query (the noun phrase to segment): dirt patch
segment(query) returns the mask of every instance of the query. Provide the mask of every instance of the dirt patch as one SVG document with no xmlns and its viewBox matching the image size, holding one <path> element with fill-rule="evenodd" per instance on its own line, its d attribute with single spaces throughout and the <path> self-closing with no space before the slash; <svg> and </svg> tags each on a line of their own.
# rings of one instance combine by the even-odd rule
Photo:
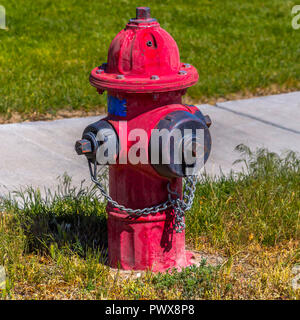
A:
<svg viewBox="0 0 300 320">
<path fill-rule="evenodd" d="M 220 255 L 216 254 L 211 254 L 199 251 L 192 250 L 188 250 L 193 253 L 192 262 L 194 264 L 198 266 L 199 266 L 203 259 L 205 259 L 207 265 L 216 266 L 221 265 L 225 260 L 225 258 Z M 114 268 L 110 268 L 110 270 L 113 275 L 117 275 L 118 274 L 121 278 L 126 279 L 130 278 L 135 279 L 139 278 L 145 275 L 146 271 L 136 270 L 119 270 Z"/>
<path fill-rule="evenodd" d="M 83 117 L 96 116 L 100 114 L 106 113 L 105 107 L 98 107 L 91 111 L 79 110 L 69 110 L 67 109 L 58 111 L 56 114 L 52 114 L 48 113 L 44 114 L 40 114 L 36 112 L 29 114 L 22 114 L 14 112 L 7 116 L 3 115 L 0 115 L 0 124 L 15 123 L 23 122 L 40 121 L 50 121 L 54 120 L 70 118 Z"/>
</svg>

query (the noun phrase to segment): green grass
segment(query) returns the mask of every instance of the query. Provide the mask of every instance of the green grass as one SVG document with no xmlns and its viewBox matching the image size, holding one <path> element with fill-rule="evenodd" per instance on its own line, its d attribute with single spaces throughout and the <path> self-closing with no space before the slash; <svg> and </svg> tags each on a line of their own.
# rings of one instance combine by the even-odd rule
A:
<svg viewBox="0 0 300 320">
<path fill-rule="evenodd" d="M 125 277 L 120 272 L 111 270 L 106 264 L 107 237 L 105 203 L 98 201 L 96 189 L 73 188 L 69 177 L 63 177 L 61 185 L 56 193 L 48 193 L 48 198 L 43 200 L 38 190 L 29 189 L 11 195 L 19 199 L 0 199 L 0 265 L 4 265 L 8 276 L 6 289 L 2 291 L 2 299 L 200 299 L 300 299 L 300 292 L 291 289 L 292 267 L 300 261 L 300 229 L 299 225 L 300 209 L 300 159 L 292 152 L 279 156 L 264 149 L 253 152 L 241 144 L 237 148 L 241 153 L 241 157 L 248 169 L 243 173 L 224 176 L 217 180 L 206 177 L 197 186 L 196 195 L 192 209 L 186 213 L 186 236 L 189 247 L 208 253 L 224 256 L 224 263 L 216 267 L 210 266 L 204 261 L 197 267 L 189 267 L 180 272 L 174 270 L 167 274 L 155 274 L 147 272 L 138 278 L 134 276 Z"/>
<path fill-rule="evenodd" d="M 290 152 L 281 157 L 275 153 L 270 153 L 265 149 L 260 149 L 254 152 L 242 144 L 236 147 L 243 155 L 242 161 L 246 164 L 246 173 L 224 176 L 217 180 L 206 178 L 203 184 L 199 184 L 193 208 L 187 216 L 188 236 L 196 247 L 201 244 L 197 239 L 197 235 L 207 236 L 210 242 L 219 247 L 230 246 L 240 247 L 254 240 L 263 245 L 273 246 L 283 241 L 300 238 L 299 220 L 300 210 L 300 161 L 295 153 Z"/>
<path fill-rule="evenodd" d="M 99 96 L 89 84 L 88 77 L 92 68 L 106 61 L 109 44 L 113 38 L 135 14 L 135 7 L 143 4 L 139 1 L 118 0 L 104 1 L 63 0 L 59 1 L 47 0 L 1 0 L 0 4 L 6 8 L 8 30 L 0 30 L 0 114 L 10 115 L 13 111 L 29 115 L 33 113 L 42 114 L 48 112 L 53 114 L 60 109 L 78 109 L 93 110 L 105 104 L 105 96 Z M 188 91 L 189 96 L 195 101 L 210 97 L 221 97 L 241 91 L 254 91 L 258 88 L 267 88 L 272 85 L 287 89 L 299 88 L 300 74 L 300 53 L 299 49 L 300 31 L 291 29 L 291 10 L 297 1 L 267 0 L 262 2 L 258 0 L 250 1 L 239 0 L 229 1 L 220 0 L 214 1 L 205 0 L 201 1 L 184 0 L 168 1 L 148 1 L 147 5 L 151 7 L 153 14 L 178 43 L 182 61 L 191 63 L 197 67 L 200 77 L 199 83 Z"/>
</svg>

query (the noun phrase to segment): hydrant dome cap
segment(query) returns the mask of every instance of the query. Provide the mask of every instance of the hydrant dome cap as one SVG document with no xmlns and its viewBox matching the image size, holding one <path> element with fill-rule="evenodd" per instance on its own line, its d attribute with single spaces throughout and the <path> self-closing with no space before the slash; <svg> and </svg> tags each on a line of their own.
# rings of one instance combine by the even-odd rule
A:
<svg viewBox="0 0 300 320">
<path fill-rule="evenodd" d="M 99 89 L 114 89 L 118 91 L 133 92 L 157 92 L 184 89 L 196 83 L 198 79 L 198 75 L 197 71 L 193 66 L 181 63 L 178 48 L 176 42 L 168 32 L 161 28 L 158 22 L 150 17 L 150 9 L 146 7 L 137 7 L 137 17 L 130 20 L 125 29 L 121 30 L 112 41 L 109 49 L 107 65 L 92 69 L 90 80 L 92 85 Z"/>
</svg>

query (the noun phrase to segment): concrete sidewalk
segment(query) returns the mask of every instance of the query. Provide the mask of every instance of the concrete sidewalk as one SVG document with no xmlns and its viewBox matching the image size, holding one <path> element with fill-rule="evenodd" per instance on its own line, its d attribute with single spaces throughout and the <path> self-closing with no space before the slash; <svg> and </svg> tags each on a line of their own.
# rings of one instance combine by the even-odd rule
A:
<svg viewBox="0 0 300 320">
<path fill-rule="evenodd" d="M 100 117 L 77 118 L 60 120 L 48 122 L 36 122 L 0 125 L 0 138 L 2 142 L 2 147 L 0 153 L 0 195 L 10 190 L 16 190 L 27 186 L 53 188 L 58 184 L 57 177 L 66 172 L 73 178 L 73 184 L 78 186 L 83 179 L 89 184 L 89 173 L 85 157 L 78 157 L 74 150 L 74 142 L 80 138 L 83 130 L 87 125 L 99 119 Z M 219 174 L 220 167 L 226 173 L 232 169 L 241 170 L 240 166 L 231 165 L 239 156 L 234 150 L 236 145 L 243 143 L 252 148 L 264 146 L 272 151 L 279 152 L 289 149 L 300 152 L 300 92 L 291 93 L 257 98 L 219 103 L 215 106 L 207 105 L 198 106 L 204 114 L 209 114 L 212 120 L 211 132 L 213 141 L 211 156 L 206 166 L 208 174 Z"/>
<path fill-rule="evenodd" d="M 199 106 L 203 113 L 209 114 L 212 120 L 211 132 L 212 136 L 212 151 L 211 156 L 205 168 L 209 174 L 218 174 L 220 166 L 223 172 L 227 173 L 232 169 L 236 171 L 241 169 L 241 165 L 231 165 L 235 160 L 239 158 L 239 154 L 233 151 L 238 144 L 243 143 L 251 148 L 265 147 L 271 151 L 279 153 L 289 150 L 300 152 L 300 92 L 295 92 L 291 93 L 241 100 L 232 101 L 221 103 L 217 103 L 215 107 L 208 105 L 203 105 Z"/>
</svg>

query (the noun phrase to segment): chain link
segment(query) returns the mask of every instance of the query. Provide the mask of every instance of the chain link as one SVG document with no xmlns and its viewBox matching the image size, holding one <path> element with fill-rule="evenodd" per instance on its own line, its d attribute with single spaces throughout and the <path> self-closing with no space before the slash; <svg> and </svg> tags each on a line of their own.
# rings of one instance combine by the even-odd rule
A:
<svg viewBox="0 0 300 320">
<path fill-rule="evenodd" d="M 194 198 L 196 186 L 197 178 L 196 176 L 187 176 L 185 179 L 185 186 L 183 194 L 183 199 L 180 199 L 180 195 L 176 192 L 172 191 L 170 187 L 170 181 L 167 185 L 168 195 L 168 200 L 158 205 L 141 209 L 136 209 L 128 208 L 120 204 L 111 198 L 97 178 L 97 162 L 92 163 L 91 161 L 88 161 L 89 168 L 91 179 L 95 184 L 100 191 L 102 195 L 111 205 L 120 210 L 125 212 L 129 215 L 141 216 L 142 215 L 147 215 L 161 211 L 165 211 L 169 208 L 173 208 L 175 217 L 174 228 L 177 233 L 181 233 L 185 229 L 184 216 L 185 211 L 189 210 L 192 206 Z M 176 195 L 175 199 L 171 198 Z"/>
</svg>

